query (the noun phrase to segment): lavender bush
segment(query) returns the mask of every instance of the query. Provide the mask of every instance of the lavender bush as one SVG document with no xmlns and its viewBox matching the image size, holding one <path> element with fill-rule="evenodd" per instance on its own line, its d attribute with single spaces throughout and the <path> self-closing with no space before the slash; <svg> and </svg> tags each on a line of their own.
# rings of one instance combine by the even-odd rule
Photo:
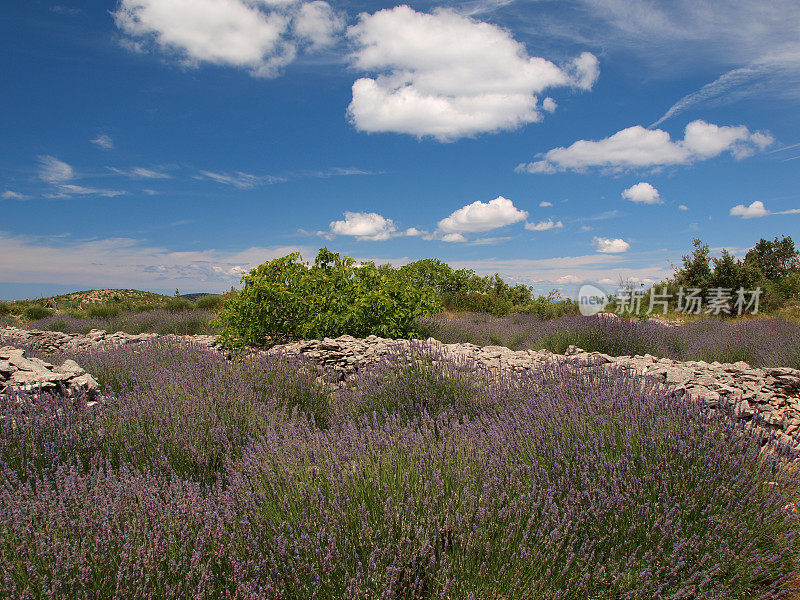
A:
<svg viewBox="0 0 800 600">
<path fill-rule="evenodd" d="M 332 391 L 308 364 L 275 357 L 252 357 L 229 361 L 194 346 L 161 341 L 76 357 L 99 377 L 110 397 L 92 408 L 79 399 L 0 397 L 0 598 L 343 598 L 401 600 L 440 598 L 507 599 L 746 599 L 787 597 L 798 554 L 797 519 L 784 509 L 798 494 L 797 480 L 729 415 L 715 414 L 657 384 L 619 372 L 551 367 L 532 374 L 491 378 L 469 363 L 450 362 L 420 344 L 408 355 L 394 355 L 354 381 L 354 389 Z"/>
<path fill-rule="evenodd" d="M 530 315 L 514 314 L 499 318 L 481 314 L 460 314 L 453 316 L 439 316 L 422 321 L 426 334 L 446 343 L 466 342 L 481 345 L 502 345 L 516 350 L 527 349 L 547 349 L 561 354 L 571 345 L 616 356 L 648 353 L 653 355 L 681 360 L 698 360 L 726 362 L 744 361 L 757 366 L 789 366 L 800 369 L 800 322 L 781 318 L 766 318 L 730 321 L 706 320 L 688 323 L 679 327 L 669 327 L 655 321 L 638 322 L 598 317 L 569 316 L 545 321 Z"/>
<path fill-rule="evenodd" d="M 32 329 L 85 334 L 94 328 L 112 332 L 121 331 L 132 334 L 149 333 L 184 335 L 208 334 L 216 334 L 217 330 L 210 325 L 215 313 L 202 309 L 179 311 L 160 309 L 142 312 L 125 312 L 105 318 L 97 317 L 80 318 L 64 314 L 55 315 L 31 322 L 26 326 Z"/>
</svg>

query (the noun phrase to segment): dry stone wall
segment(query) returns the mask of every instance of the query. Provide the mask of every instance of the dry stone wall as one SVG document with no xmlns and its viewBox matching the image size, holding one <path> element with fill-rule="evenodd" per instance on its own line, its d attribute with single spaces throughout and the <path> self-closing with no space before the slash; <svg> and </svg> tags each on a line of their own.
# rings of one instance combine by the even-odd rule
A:
<svg viewBox="0 0 800 600">
<path fill-rule="evenodd" d="M 515 351 L 499 346 L 478 346 L 470 344 L 444 344 L 432 338 L 425 342 L 443 353 L 454 358 L 467 358 L 488 369 L 518 371 L 533 370 L 549 363 L 567 362 L 578 367 L 603 365 L 628 371 L 634 374 L 655 379 L 669 386 L 677 393 L 685 393 L 704 400 L 712 407 L 731 408 L 743 419 L 760 423 L 775 432 L 779 444 L 800 450 L 800 371 L 786 367 L 760 368 L 741 362 L 726 364 L 716 362 L 692 361 L 684 362 L 648 355 L 638 356 L 612 356 L 571 347 L 564 356 L 544 350 Z M 418 342 L 381 338 L 374 336 L 359 339 L 349 336 L 301 341 L 272 348 L 265 352 L 301 355 L 335 374 L 341 385 L 346 385 L 360 370 L 379 361 L 391 353 L 402 352 Z M 160 336 L 153 334 L 108 333 L 96 329 L 85 335 L 20 329 L 7 327 L 0 330 L 0 341 L 50 354 L 108 348 L 120 345 L 140 343 L 162 337 L 174 339 L 211 349 L 217 349 L 214 336 Z M 14 360 L 25 360 L 23 368 L 10 362 L 10 350 L 4 348 L 5 354 L 0 354 L 0 384 L 0 391 L 12 376 L 22 385 L 36 373 L 42 374 L 44 387 L 57 386 L 64 374 L 48 363 L 38 364 L 35 359 L 26 359 L 15 350 Z"/>
</svg>

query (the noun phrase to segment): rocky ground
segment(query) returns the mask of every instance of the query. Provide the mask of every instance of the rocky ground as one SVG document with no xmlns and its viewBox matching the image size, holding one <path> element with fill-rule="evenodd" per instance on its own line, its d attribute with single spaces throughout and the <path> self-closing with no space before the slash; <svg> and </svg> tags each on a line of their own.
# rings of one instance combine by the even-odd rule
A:
<svg viewBox="0 0 800 600">
<path fill-rule="evenodd" d="M 443 344 L 431 338 L 426 342 L 445 355 L 472 360 L 478 365 L 499 371 L 506 370 L 522 371 L 536 369 L 547 363 L 567 362 L 578 367 L 595 367 L 599 365 L 622 369 L 663 382 L 679 393 L 686 393 L 704 400 L 712 407 L 731 408 L 744 420 L 759 423 L 775 432 L 777 443 L 800 451 L 800 371 L 786 367 L 758 368 L 743 362 L 727 364 L 690 361 L 684 362 L 649 355 L 615 357 L 571 347 L 565 355 L 558 355 L 545 350 L 514 351 L 500 346 L 479 347 L 471 344 Z M 272 348 L 266 352 L 301 355 L 335 373 L 341 385 L 345 385 L 358 371 L 392 353 L 406 350 L 415 342 L 374 337 L 359 339 L 343 335 L 337 338 L 303 341 Z M 86 335 L 7 328 L 0 329 L 0 339 L 3 343 L 30 348 L 46 354 L 107 348 L 127 344 L 139 343 L 159 337 L 156 333 L 135 335 L 94 330 Z M 26 359 L 18 350 L 3 348 L 0 352 L 0 386 L 32 386 L 40 378 L 45 387 L 55 388 L 60 383 L 73 385 L 73 380 L 65 376 L 77 365 L 69 361 L 58 367 L 33 359 Z M 214 336 L 162 336 L 212 349 L 217 348 Z"/>
</svg>

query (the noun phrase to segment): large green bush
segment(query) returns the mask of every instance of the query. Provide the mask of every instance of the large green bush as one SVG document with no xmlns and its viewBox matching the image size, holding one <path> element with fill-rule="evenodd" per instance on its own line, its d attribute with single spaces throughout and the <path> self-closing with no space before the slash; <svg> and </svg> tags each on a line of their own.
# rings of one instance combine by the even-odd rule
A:
<svg viewBox="0 0 800 600">
<path fill-rule="evenodd" d="M 346 334 L 362 337 L 372 334 L 387 337 L 414 337 L 418 335 L 417 317 L 436 314 L 443 308 L 435 291 L 429 286 L 413 284 L 409 279 L 390 269 L 378 269 L 371 261 L 357 266 L 354 260 L 323 248 L 319 252 L 313 265 L 302 262 L 300 255 L 296 253 L 264 263 L 242 278 L 243 288 L 239 293 L 228 299 L 220 311 L 216 324 L 222 329 L 222 341 L 230 346 L 262 346 L 294 340 L 330 337 Z"/>
</svg>

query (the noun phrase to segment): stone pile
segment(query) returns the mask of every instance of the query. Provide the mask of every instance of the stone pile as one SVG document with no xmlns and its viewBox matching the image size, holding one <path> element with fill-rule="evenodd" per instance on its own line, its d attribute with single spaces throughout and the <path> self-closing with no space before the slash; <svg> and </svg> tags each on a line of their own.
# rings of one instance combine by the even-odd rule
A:
<svg viewBox="0 0 800 600">
<path fill-rule="evenodd" d="M 3 345 L 0 349 L 0 394 L 11 393 L 18 391 L 35 393 L 42 392 L 63 393 L 69 395 L 78 395 L 85 394 L 91 401 L 97 397 L 99 389 L 98 382 L 73 360 L 67 360 L 59 365 L 54 365 L 37 358 L 32 358 L 25 357 L 25 350 Z"/>
<path fill-rule="evenodd" d="M 55 331 L 29 330 L 8 326 L 0 330 L 0 337 L 4 342 L 26 347 L 45 354 L 55 354 L 63 352 L 78 352 L 93 349 L 99 349 L 151 340 L 159 337 L 156 333 L 128 334 L 123 332 L 109 333 L 103 330 L 93 329 L 87 334 L 71 334 Z"/>
</svg>

